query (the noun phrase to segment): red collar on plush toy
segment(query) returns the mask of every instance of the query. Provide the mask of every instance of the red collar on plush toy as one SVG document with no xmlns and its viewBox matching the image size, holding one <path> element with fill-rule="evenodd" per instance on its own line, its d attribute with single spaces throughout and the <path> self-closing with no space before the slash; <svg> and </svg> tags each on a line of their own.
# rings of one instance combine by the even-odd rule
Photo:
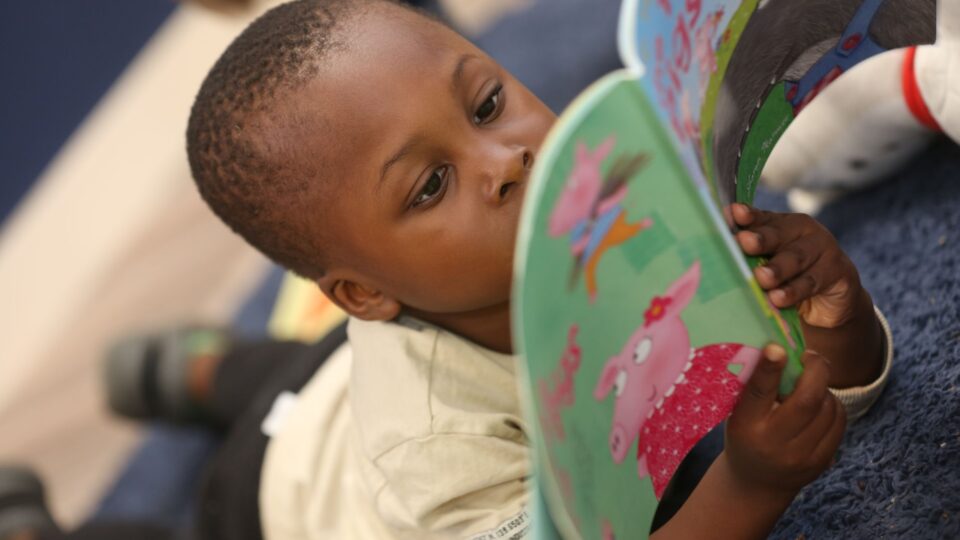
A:
<svg viewBox="0 0 960 540">
<path fill-rule="evenodd" d="M 943 132 L 943 130 L 932 114 L 923 98 L 917 81 L 915 69 L 915 59 L 917 48 L 914 46 L 907 49 L 904 59 L 902 74 L 902 89 L 905 101 L 907 106 L 915 118 L 923 125 L 936 132 Z"/>
</svg>

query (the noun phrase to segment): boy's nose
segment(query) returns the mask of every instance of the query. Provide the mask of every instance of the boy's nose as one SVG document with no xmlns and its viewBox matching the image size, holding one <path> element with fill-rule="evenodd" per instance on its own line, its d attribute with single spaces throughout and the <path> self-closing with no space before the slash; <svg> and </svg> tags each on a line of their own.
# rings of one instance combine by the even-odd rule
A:
<svg viewBox="0 0 960 540">
<path fill-rule="evenodd" d="M 521 184 L 527 181 L 534 162 L 533 152 L 525 147 L 518 147 L 511 150 L 509 155 L 502 159 L 501 166 L 491 171 L 484 187 L 484 195 L 486 200 L 497 205 L 504 203 L 510 196 L 512 191 Z"/>
</svg>

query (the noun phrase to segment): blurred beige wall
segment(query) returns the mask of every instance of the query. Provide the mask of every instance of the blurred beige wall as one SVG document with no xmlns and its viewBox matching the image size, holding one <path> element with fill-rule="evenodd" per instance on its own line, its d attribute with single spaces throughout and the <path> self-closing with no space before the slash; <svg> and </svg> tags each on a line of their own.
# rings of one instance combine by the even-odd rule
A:
<svg viewBox="0 0 960 540">
<path fill-rule="evenodd" d="M 187 5 L 177 9 L 62 149 L 0 234 L 0 326 L 5 333 L 0 345 L 0 462 L 20 462 L 35 466 L 46 477 L 56 515 L 71 522 L 86 514 L 138 438 L 134 427 L 109 419 L 102 407 L 97 364 L 104 348 L 118 333 L 188 320 L 226 321 L 267 270 L 267 262 L 226 229 L 206 208 L 193 188 L 185 156 L 184 130 L 192 99 L 210 65 L 252 16 L 226 17 Z"/>
</svg>

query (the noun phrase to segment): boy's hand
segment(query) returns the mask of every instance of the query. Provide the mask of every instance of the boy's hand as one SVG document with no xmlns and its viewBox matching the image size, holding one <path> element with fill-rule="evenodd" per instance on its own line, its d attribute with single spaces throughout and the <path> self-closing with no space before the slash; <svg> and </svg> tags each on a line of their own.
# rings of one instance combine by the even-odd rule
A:
<svg viewBox="0 0 960 540">
<path fill-rule="evenodd" d="M 825 359 L 814 353 L 806 353 L 803 360 L 805 368 L 792 393 L 781 402 L 777 400 L 780 378 L 787 359 L 785 351 L 778 344 L 766 347 L 727 423 L 725 448 L 701 480 L 687 501 L 672 519 L 650 537 L 655 540 L 717 537 L 718 526 L 722 527 L 724 538 L 766 538 L 801 488 L 813 481 L 830 465 L 846 426 L 846 413 L 827 387 L 829 367 Z"/>
<path fill-rule="evenodd" d="M 870 296 L 862 286 L 857 270 L 829 231 L 809 216 L 802 214 L 786 214 L 763 211 L 741 204 L 733 204 L 731 210 L 734 220 L 742 229 L 737 235 L 738 243 L 747 255 L 768 256 L 768 262 L 754 270 L 755 277 L 774 305 L 780 308 L 796 306 L 804 326 L 803 330 L 809 348 L 826 356 L 834 364 L 830 385 L 836 388 L 869 384 L 878 376 L 882 367 L 882 336 Z"/>
<path fill-rule="evenodd" d="M 809 352 L 804 355 L 804 371 L 798 380 L 794 391 L 781 402 L 777 401 L 780 378 L 786 359 L 786 352 L 776 344 L 764 349 L 764 354 L 741 395 L 740 401 L 727 422 L 724 457 L 737 484 L 750 493 L 764 493 L 774 497 L 793 497 L 801 488 L 815 479 L 828 468 L 841 441 L 846 424 L 846 416 L 842 406 L 828 390 L 829 367 L 824 357 Z"/>
<path fill-rule="evenodd" d="M 857 270 L 828 230 L 808 215 L 775 213 L 758 210 L 742 204 L 734 204 L 733 209 L 734 220 L 743 230 L 737 233 L 737 241 L 746 254 L 771 258 L 766 264 L 755 269 L 754 273 L 761 287 L 766 290 L 772 303 L 779 308 L 797 306 L 805 322 L 818 327 L 831 328 L 843 325 L 855 315 L 862 288 Z"/>
</svg>

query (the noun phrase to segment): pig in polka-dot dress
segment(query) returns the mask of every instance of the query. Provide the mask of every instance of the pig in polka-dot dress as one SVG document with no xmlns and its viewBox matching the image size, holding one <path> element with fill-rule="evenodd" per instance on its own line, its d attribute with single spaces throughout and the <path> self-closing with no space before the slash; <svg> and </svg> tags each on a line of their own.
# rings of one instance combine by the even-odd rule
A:
<svg viewBox="0 0 960 540">
<path fill-rule="evenodd" d="M 743 385 L 726 367 L 743 346 L 738 344 L 715 344 L 693 350 L 684 371 L 645 420 L 640 430 L 638 446 L 638 459 L 646 458 L 656 497 L 660 499 L 669 481 L 685 456 L 699 440 L 730 413 L 735 405 Z"/>
</svg>

